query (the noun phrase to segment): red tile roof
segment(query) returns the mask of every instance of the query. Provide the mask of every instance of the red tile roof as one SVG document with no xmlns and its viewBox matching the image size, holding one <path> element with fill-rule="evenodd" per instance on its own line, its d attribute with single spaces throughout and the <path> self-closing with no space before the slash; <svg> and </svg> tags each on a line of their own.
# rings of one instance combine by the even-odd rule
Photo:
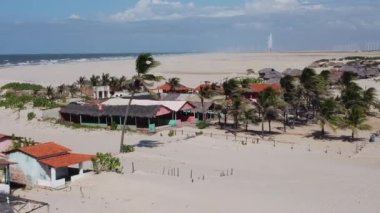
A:
<svg viewBox="0 0 380 213">
<path fill-rule="evenodd" d="M 49 142 L 47 143 L 43 143 L 36 145 L 33 146 L 23 147 L 19 149 L 20 151 L 29 155 L 33 157 L 39 159 L 54 156 L 64 154 L 70 152 L 68 151 L 72 151 L 69 148 L 59 145 L 53 142 Z"/>
<path fill-rule="evenodd" d="M 94 155 L 78 154 L 72 153 L 68 153 L 70 154 L 58 155 L 60 156 L 51 157 L 44 159 L 38 161 L 46 165 L 56 168 L 60 168 L 65 167 L 83 162 L 91 160 L 94 156 L 95 157 Z"/>
<path fill-rule="evenodd" d="M 173 89 L 176 91 L 187 91 L 192 89 L 183 85 L 179 85 Z M 170 91 L 172 88 L 172 86 L 166 83 L 167 84 L 164 84 L 158 87 L 158 89 L 160 89 L 166 91 Z"/>
<path fill-rule="evenodd" d="M 263 91 L 268 88 L 272 88 L 273 89 L 277 92 L 279 92 L 281 89 L 281 85 L 279 84 L 252 84 L 251 87 L 252 92 L 257 93 L 259 93 Z"/>
</svg>

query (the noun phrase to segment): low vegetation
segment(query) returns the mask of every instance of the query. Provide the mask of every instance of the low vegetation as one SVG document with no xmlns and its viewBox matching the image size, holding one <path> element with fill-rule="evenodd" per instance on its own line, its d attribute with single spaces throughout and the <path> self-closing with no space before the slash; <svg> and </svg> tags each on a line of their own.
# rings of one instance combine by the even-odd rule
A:
<svg viewBox="0 0 380 213">
<path fill-rule="evenodd" d="M 27 118 L 29 121 L 34 119 L 36 116 L 37 115 L 33 112 L 29 112 L 27 115 Z"/>
<path fill-rule="evenodd" d="M 112 154 L 110 153 L 100 153 L 98 152 L 94 158 L 92 160 L 93 168 L 96 174 L 98 174 L 102 172 L 111 172 L 122 173 L 123 168 L 122 167 L 119 158 L 112 156 Z"/>
<path fill-rule="evenodd" d="M 23 138 L 15 137 L 15 135 L 12 135 L 11 140 L 12 138 L 12 149 L 18 149 L 23 147 L 32 146 L 38 144 L 35 141 L 30 138 Z"/>
<path fill-rule="evenodd" d="M 123 144 L 122 153 L 128 153 L 136 151 L 135 150 L 134 146 L 130 145 L 127 145 Z"/>
<path fill-rule="evenodd" d="M 25 83 L 11 82 L 13 83 L 9 83 L 1 87 L 1 89 L 11 89 L 16 91 L 29 90 L 35 91 L 39 91 L 43 89 L 43 86 L 35 84 Z"/>
<path fill-rule="evenodd" d="M 168 134 L 169 137 L 173 137 L 175 135 L 175 131 L 174 130 L 170 130 Z"/>
</svg>

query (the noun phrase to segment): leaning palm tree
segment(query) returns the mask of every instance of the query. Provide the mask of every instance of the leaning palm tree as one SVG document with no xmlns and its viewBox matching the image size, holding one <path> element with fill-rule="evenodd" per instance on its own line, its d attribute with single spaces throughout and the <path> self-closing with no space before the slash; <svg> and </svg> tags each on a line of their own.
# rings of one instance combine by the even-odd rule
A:
<svg viewBox="0 0 380 213">
<path fill-rule="evenodd" d="M 317 117 L 319 124 L 321 128 L 321 135 L 324 136 L 325 134 L 325 125 L 327 124 L 334 131 L 340 126 L 341 122 L 341 118 L 338 114 L 339 110 L 339 106 L 337 102 L 332 98 L 330 98 L 325 100 L 321 103 L 319 112 Z"/>
<path fill-rule="evenodd" d="M 124 141 L 124 137 L 126 129 L 127 120 L 129 113 L 130 108 L 133 99 L 136 92 L 143 91 L 149 92 L 152 96 L 157 98 L 157 94 L 148 88 L 153 85 L 147 81 L 153 82 L 151 81 L 155 81 L 157 82 L 165 79 L 161 76 L 156 76 L 152 74 L 148 74 L 150 70 L 158 66 L 160 63 L 154 59 L 150 53 L 142 53 L 137 57 L 136 62 L 136 74 L 133 76 L 128 85 L 128 89 L 131 93 L 131 97 L 129 99 L 128 106 L 126 109 L 121 136 L 120 148 L 120 152 L 122 152 L 123 145 Z"/>
<path fill-rule="evenodd" d="M 367 119 L 366 116 L 365 111 L 366 110 L 361 107 L 356 105 L 349 109 L 345 121 L 345 126 L 350 129 L 351 129 L 352 133 L 351 138 L 353 140 L 355 136 L 355 134 L 357 134 L 359 130 L 370 130 L 371 128 L 371 126 L 370 125 L 366 123 Z"/>
</svg>

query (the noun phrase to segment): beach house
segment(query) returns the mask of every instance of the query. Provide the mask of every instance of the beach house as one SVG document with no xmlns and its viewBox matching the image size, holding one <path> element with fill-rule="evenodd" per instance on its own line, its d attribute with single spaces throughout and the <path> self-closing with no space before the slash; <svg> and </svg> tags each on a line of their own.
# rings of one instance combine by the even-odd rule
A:
<svg viewBox="0 0 380 213">
<path fill-rule="evenodd" d="M 244 96 L 248 99 L 252 100 L 257 98 L 258 94 L 269 88 L 272 88 L 275 92 L 279 93 L 281 90 L 281 85 L 277 83 L 269 84 L 271 83 L 255 83 L 250 85 L 250 90 L 244 93 Z"/>
<path fill-rule="evenodd" d="M 28 185 L 36 185 L 53 188 L 58 188 L 64 186 L 67 180 L 73 181 L 76 180 L 84 175 L 83 163 L 90 160 L 95 156 L 91 155 L 71 153 L 70 149 L 52 142 L 48 142 L 32 146 L 23 147 L 18 149 L 7 152 L 8 158 L 9 161 L 17 163 L 12 166 L 13 171 L 22 177 L 14 178 L 19 182 Z M 68 166 L 74 166 L 77 165 L 77 168 L 71 168 Z"/>
</svg>

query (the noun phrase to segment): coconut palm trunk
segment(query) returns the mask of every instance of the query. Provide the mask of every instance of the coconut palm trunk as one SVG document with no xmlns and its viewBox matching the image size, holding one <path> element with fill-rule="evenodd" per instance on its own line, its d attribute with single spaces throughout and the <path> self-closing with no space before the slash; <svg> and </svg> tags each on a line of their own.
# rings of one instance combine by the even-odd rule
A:
<svg viewBox="0 0 380 213">
<path fill-rule="evenodd" d="M 135 92 L 132 92 L 132 94 L 129 100 L 127 109 L 126 110 L 124 119 L 123 124 L 122 132 L 121 137 L 120 148 L 120 152 L 122 152 L 124 142 L 124 138 L 126 129 L 127 120 L 129 113 L 130 107 L 132 103 L 133 97 L 134 99 Z"/>
</svg>

